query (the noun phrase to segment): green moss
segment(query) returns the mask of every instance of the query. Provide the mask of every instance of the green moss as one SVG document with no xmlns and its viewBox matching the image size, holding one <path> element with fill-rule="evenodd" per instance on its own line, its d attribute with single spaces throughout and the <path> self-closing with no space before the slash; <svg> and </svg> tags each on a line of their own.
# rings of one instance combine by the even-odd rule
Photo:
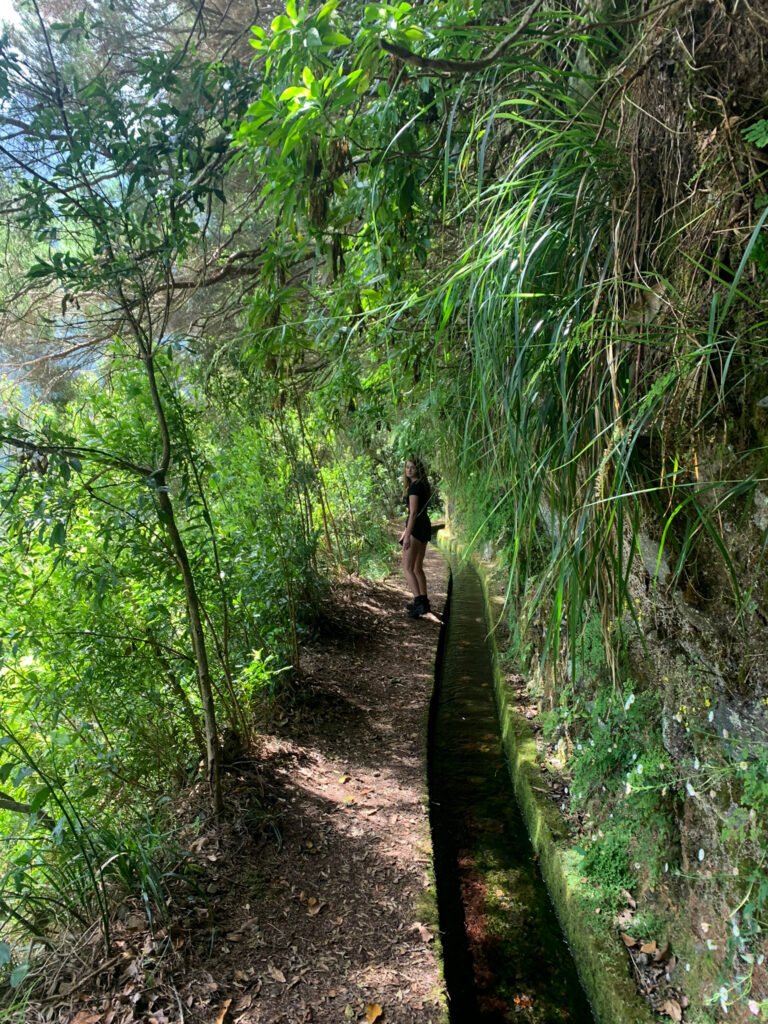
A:
<svg viewBox="0 0 768 1024">
<path fill-rule="evenodd" d="M 582 866 L 585 875 L 600 881 L 603 888 L 612 894 L 631 887 L 635 878 L 630 868 L 628 847 L 626 834 L 617 830 L 612 830 L 604 835 L 603 839 L 590 846 L 583 857 Z"/>
</svg>

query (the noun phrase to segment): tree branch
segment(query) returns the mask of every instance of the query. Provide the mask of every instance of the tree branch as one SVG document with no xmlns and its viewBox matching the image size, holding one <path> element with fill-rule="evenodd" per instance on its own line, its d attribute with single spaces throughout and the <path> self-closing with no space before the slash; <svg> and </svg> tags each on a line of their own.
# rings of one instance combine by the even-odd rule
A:
<svg viewBox="0 0 768 1024">
<path fill-rule="evenodd" d="M 19 802 L 12 797 L 0 791 L 0 809 L 27 815 L 31 815 L 33 812 L 30 805 Z M 55 826 L 55 822 L 46 812 L 36 812 L 41 823 L 44 823 L 46 827 L 52 830 Z"/>
<path fill-rule="evenodd" d="M 60 457 L 90 460 L 110 467 L 129 471 L 146 479 L 152 472 L 152 468 L 129 461 L 98 449 L 75 446 L 48 444 L 37 441 L 26 440 L 0 433 L 0 444 L 5 444 L 23 451 L 52 455 Z"/>
<path fill-rule="evenodd" d="M 379 40 L 380 47 L 391 55 L 405 62 L 416 66 L 423 70 L 439 73 L 457 74 L 474 73 L 492 66 L 512 43 L 516 39 L 524 32 L 536 12 L 542 5 L 545 0 L 534 0 L 521 19 L 515 29 L 484 57 L 471 61 L 423 57 L 416 54 L 404 47 L 397 44 L 390 43 L 383 39 Z"/>
</svg>

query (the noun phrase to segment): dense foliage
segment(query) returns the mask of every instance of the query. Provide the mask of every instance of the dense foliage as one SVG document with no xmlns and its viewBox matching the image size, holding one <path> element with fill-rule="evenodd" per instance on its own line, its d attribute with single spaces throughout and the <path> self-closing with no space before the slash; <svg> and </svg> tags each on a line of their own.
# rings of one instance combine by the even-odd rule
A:
<svg viewBox="0 0 768 1024">
<path fill-rule="evenodd" d="M 675 6 L 475 3 L 298 5 L 238 35 L 209 9 L 169 23 L 151 4 L 141 10 L 157 33 L 137 47 L 134 12 L 95 4 L 71 18 L 31 3 L 21 30 L 0 42 L 0 195 L 7 222 L 0 291 L 8 372 L 3 399 L 2 670 L 0 909 L 21 933 L 46 934 L 63 908 L 83 923 L 100 911 L 108 942 L 108 897 L 114 885 L 158 887 L 159 798 L 205 767 L 217 811 L 224 732 L 246 742 L 289 668 L 300 670 L 300 643 L 330 573 L 380 561 L 396 455 L 414 451 L 433 461 L 465 541 L 491 543 L 501 558 L 515 655 L 529 671 L 575 805 L 594 817 L 582 865 L 608 903 L 629 887 L 652 888 L 672 868 L 682 889 L 711 857 L 708 900 L 732 927 L 728 954 L 741 959 L 716 996 L 723 1007 L 749 1001 L 768 892 L 762 883 L 768 786 L 760 740 L 765 728 L 765 473 L 766 73 L 759 10 L 691 2 Z"/>
</svg>

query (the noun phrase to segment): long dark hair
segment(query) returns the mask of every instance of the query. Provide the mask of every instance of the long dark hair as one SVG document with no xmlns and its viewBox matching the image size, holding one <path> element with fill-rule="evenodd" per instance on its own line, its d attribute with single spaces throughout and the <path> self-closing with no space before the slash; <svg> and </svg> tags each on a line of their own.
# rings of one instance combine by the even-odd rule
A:
<svg viewBox="0 0 768 1024">
<path fill-rule="evenodd" d="M 416 479 L 423 484 L 426 490 L 426 498 L 425 505 L 431 496 L 431 487 L 429 482 L 426 468 L 422 460 L 416 457 L 409 456 L 404 462 L 413 462 L 416 469 Z M 411 482 L 406 476 L 403 471 L 403 496 L 407 495 Z"/>
</svg>

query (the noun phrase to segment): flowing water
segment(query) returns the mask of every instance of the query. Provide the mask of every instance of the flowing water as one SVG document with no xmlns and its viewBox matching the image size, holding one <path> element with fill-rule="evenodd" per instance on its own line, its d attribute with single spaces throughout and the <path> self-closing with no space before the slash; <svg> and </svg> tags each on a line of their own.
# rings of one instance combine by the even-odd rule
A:
<svg viewBox="0 0 768 1024">
<path fill-rule="evenodd" d="M 494 692 L 492 662 L 481 582 L 473 566 L 454 566 L 446 623 L 441 639 L 430 727 L 430 805 L 438 899 L 451 1024 L 494 1024 L 506 1021 L 583 1024 L 594 1021 L 547 892 L 514 797 L 501 740 Z"/>
</svg>

